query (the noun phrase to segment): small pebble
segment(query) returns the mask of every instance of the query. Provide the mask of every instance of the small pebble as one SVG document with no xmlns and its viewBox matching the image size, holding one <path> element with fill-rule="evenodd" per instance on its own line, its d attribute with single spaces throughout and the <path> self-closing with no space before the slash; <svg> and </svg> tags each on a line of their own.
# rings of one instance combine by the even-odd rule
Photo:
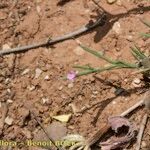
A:
<svg viewBox="0 0 150 150">
<path fill-rule="evenodd" d="M 98 93 L 98 91 L 93 91 L 92 93 L 95 95 L 99 94 Z"/>
<path fill-rule="evenodd" d="M 117 34 L 121 34 L 122 31 L 121 26 L 119 22 L 115 22 L 112 28 L 113 31 Z"/>
<path fill-rule="evenodd" d="M 111 4 L 115 3 L 117 1 L 115 0 L 107 0 L 108 3 Z"/>
<path fill-rule="evenodd" d="M 140 84 L 141 80 L 138 78 L 136 78 L 132 81 L 136 84 Z"/>
<path fill-rule="evenodd" d="M 60 86 L 58 89 L 60 92 L 63 88 L 63 86 Z"/>
<path fill-rule="evenodd" d="M 7 89 L 7 92 L 10 93 L 11 93 L 11 89 Z"/>
<path fill-rule="evenodd" d="M 35 78 L 37 78 L 41 75 L 42 71 L 41 69 L 37 68 L 36 67 L 35 74 Z"/>
<path fill-rule="evenodd" d="M 44 80 L 48 80 L 47 81 L 50 79 L 49 75 L 46 75 L 44 79 Z"/>
<path fill-rule="evenodd" d="M 12 102 L 13 104 L 13 100 L 9 99 L 8 98 L 7 103 L 11 104 Z"/>
<path fill-rule="evenodd" d="M 93 94 L 92 93 L 91 98 L 96 98 L 97 96 Z"/>
<path fill-rule="evenodd" d="M 116 4 L 119 6 L 122 6 L 122 0 L 117 0 Z"/>
<path fill-rule="evenodd" d="M 2 47 L 3 50 L 10 49 L 10 46 L 8 44 L 4 44 Z"/>
<path fill-rule="evenodd" d="M 134 41 L 133 40 L 133 36 L 132 35 L 128 35 L 127 37 L 126 35 L 126 39 L 130 42 Z"/>
<path fill-rule="evenodd" d="M 43 105 L 44 104 L 50 101 L 49 100 L 48 98 L 47 98 L 42 98 Z"/>
<path fill-rule="evenodd" d="M 24 75 L 26 74 L 31 70 L 27 68 L 27 69 L 24 70 L 21 75 Z"/>
<path fill-rule="evenodd" d="M 139 78 L 135 78 L 132 82 L 132 85 L 135 87 L 140 87 L 141 86 L 140 82 L 141 84 L 141 80 Z"/>
<path fill-rule="evenodd" d="M 142 148 L 146 148 L 147 146 L 146 142 L 144 141 L 142 141 L 141 146 Z"/>
<path fill-rule="evenodd" d="M 86 52 L 79 46 L 77 47 L 72 51 L 77 55 L 80 56 L 84 54 Z"/>
<path fill-rule="evenodd" d="M 36 6 L 37 13 L 40 14 L 41 10 L 40 6 Z"/>
<path fill-rule="evenodd" d="M 74 84 L 72 82 L 68 84 L 68 88 L 73 88 L 74 86 Z"/>
<path fill-rule="evenodd" d="M 35 86 L 31 85 L 32 86 L 29 86 L 26 88 L 30 90 L 28 91 L 31 91 L 35 90 Z"/>
<path fill-rule="evenodd" d="M 112 104 L 115 105 L 118 103 L 115 101 L 113 101 Z"/>
<path fill-rule="evenodd" d="M 72 130 L 76 128 L 75 127 L 71 125 L 69 127 L 68 125 L 68 129 Z"/>
<path fill-rule="evenodd" d="M 8 116 L 5 118 L 5 123 L 9 125 L 12 125 L 13 121 L 13 119 Z"/>
</svg>

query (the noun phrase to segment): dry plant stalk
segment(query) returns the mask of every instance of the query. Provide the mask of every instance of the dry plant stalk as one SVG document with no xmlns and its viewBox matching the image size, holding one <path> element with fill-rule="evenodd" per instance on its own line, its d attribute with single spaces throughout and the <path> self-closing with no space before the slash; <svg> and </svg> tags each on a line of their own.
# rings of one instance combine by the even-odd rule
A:
<svg viewBox="0 0 150 150">
<path fill-rule="evenodd" d="M 91 146 L 95 143 L 105 134 L 106 134 L 106 132 L 110 129 L 110 125 L 108 123 L 104 123 L 100 129 L 91 137 L 86 141 L 86 147 L 90 147 Z M 146 109 L 147 108 L 147 104 L 150 104 L 150 90 L 148 91 L 147 91 L 142 99 L 143 100 L 141 100 L 137 103 L 131 107 L 127 110 L 123 112 L 120 116 L 124 117 L 140 106 L 145 105 Z M 149 110 L 150 112 L 150 108 L 149 106 Z"/>
</svg>

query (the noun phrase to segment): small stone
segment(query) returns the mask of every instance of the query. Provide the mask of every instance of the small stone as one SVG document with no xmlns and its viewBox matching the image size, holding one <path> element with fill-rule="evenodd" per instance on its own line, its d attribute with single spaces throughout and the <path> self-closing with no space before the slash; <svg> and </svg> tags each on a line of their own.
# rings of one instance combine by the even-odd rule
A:
<svg viewBox="0 0 150 150">
<path fill-rule="evenodd" d="M 124 82 L 128 82 L 128 79 L 124 79 Z"/>
<path fill-rule="evenodd" d="M 126 35 L 126 39 L 130 42 L 134 41 L 133 40 L 133 36 L 132 35 L 128 35 L 127 37 Z"/>
<path fill-rule="evenodd" d="M 35 90 L 35 86 L 31 85 L 32 86 L 29 86 L 26 88 L 30 90 L 28 91 L 31 91 Z"/>
<path fill-rule="evenodd" d="M 68 84 L 68 88 L 73 88 L 74 84 L 72 82 Z"/>
<path fill-rule="evenodd" d="M 132 81 L 136 84 L 140 84 L 141 80 L 138 78 L 136 78 Z"/>
<path fill-rule="evenodd" d="M 2 47 L 3 50 L 10 49 L 10 46 L 8 44 L 4 44 Z"/>
<path fill-rule="evenodd" d="M 40 14 L 41 10 L 40 6 L 36 6 L 37 13 Z"/>
<path fill-rule="evenodd" d="M 11 93 L 11 89 L 7 89 L 7 92 L 10 93 Z"/>
<path fill-rule="evenodd" d="M 8 116 L 5 118 L 5 123 L 9 125 L 12 125 L 13 121 L 13 119 Z"/>
<path fill-rule="evenodd" d="M 113 101 L 112 104 L 115 105 L 118 103 L 115 101 Z"/>
<path fill-rule="evenodd" d="M 141 80 L 139 78 L 135 78 L 132 82 L 132 85 L 135 87 L 140 87 L 141 86 L 140 82 L 141 84 Z"/>
<path fill-rule="evenodd" d="M 92 93 L 95 95 L 99 94 L 98 93 L 98 91 L 93 91 Z"/>
<path fill-rule="evenodd" d="M 69 127 L 68 125 L 68 129 L 72 130 L 76 128 L 75 127 L 71 125 Z"/>
<path fill-rule="evenodd" d="M 37 68 L 36 67 L 35 74 L 35 78 L 37 78 L 41 75 L 42 71 L 41 69 Z"/>
<path fill-rule="evenodd" d="M 106 1 L 110 4 L 112 4 L 117 1 L 115 0 L 108 0 Z"/>
<path fill-rule="evenodd" d="M 80 56 L 84 54 L 86 52 L 79 46 L 77 47 L 72 51 L 77 55 Z"/>
<path fill-rule="evenodd" d="M 141 146 L 142 148 L 146 148 L 147 146 L 146 142 L 144 141 L 142 141 Z"/>
<path fill-rule="evenodd" d="M 63 88 L 63 86 L 60 86 L 58 89 L 60 92 Z"/>
<path fill-rule="evenodd" d="M 121 26 L 119 22 L 115 22 L 112 28 L 113 31 L 117 34 L 121 34 L 122 31 Z"/>
<path fill-rule="evenodd" d="M 27 69 L 24 70 L 21 75 L 24 75 L 26 74 L 31 70 L 27 68 Z"/>
<path fill-rule="evenodd" d="M 122 6 L 122 0 L 117 0 L 116 4 L 119 6 Z"/>
<path fill-rule="evenodd" d="M 8 98 L 7 103 L 11 104 L 12 102 L 13 104 L 13 100 L 9 99 Z"/>
<path fill-rule="evenodd" d="M 48 80 L 47 81 L 50 79 L 49 75 L 46 75 L 44 79 L 44 80 Z"/>
<path fill-rule="evenodd" d="M 91 97 L 92 98 L 96 98 L 97 96 L 92 94 Z"/>
<path fill-rule="evenodd" d="M 42 98 L 43 105 L 44 104 L 49 102 L 49 99 L 47 98 Z"/>
</svg>

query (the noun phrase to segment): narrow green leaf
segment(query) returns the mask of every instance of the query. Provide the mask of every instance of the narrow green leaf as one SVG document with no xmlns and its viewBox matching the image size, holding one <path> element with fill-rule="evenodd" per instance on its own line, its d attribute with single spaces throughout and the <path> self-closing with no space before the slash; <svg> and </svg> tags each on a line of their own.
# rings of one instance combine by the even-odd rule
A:
<svg viewBox="0 0 150 150">
<path fill-rule="evenodd" d="M 112 59 L 105 56 L 100 53 L 99 53 L 96 51 L 89 48 L 85 46 L 80 44 L 80 47 L 84 50 L 96 56 L 97 57 L 102 59 L 112 64 L 115 64 L 117 62 L 113 60 Z"/>
<path fill-rule="evenodd" d="M 136 46 L 135 47 L 131 47 L 132 53 L 135 58 L 136 56 L 136 58 L 141 60 L 142 59 L 146 58 L 147 57 L 143 54 L 145 53 L 142 53 L 140 49 Z"/>
<path fill-rule="evenodd" d="M 88 70 L 81 72 L 78 73 L 77 76 L 81 76 L 86 75 L 93 73 L 99 73 L 107 70 L 111 70 L 117 67 L 115 65 L 111 65 L 111 66 L 101 68 L 97 68 L 92 70 Z"/>
<path fill-rule="evenodd" d="M 144 37 L 149 38 L 150 38 L 150 34 L 142 33 L 141 35 Z"/>
<path fill-rule="evenodd" d="M 95 68 L 88 66 L 84 66 L 76 65 L 72 67 L 75 68 L 86 70 L 93 70 Z"/>
</svg>

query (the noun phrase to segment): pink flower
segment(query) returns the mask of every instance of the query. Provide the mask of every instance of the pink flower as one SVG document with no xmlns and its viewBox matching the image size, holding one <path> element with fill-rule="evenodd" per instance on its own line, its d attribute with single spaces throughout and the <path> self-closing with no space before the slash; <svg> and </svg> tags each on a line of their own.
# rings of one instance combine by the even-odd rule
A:
<svg viewBox="0 0 150 150">
<path fill-rule="evenodd" d="M 73 81 L 75 79 L 76 75 L 77 74 L 73 71 L 70 71 L 67 75 L 67 79 Z"/>
</svg>

